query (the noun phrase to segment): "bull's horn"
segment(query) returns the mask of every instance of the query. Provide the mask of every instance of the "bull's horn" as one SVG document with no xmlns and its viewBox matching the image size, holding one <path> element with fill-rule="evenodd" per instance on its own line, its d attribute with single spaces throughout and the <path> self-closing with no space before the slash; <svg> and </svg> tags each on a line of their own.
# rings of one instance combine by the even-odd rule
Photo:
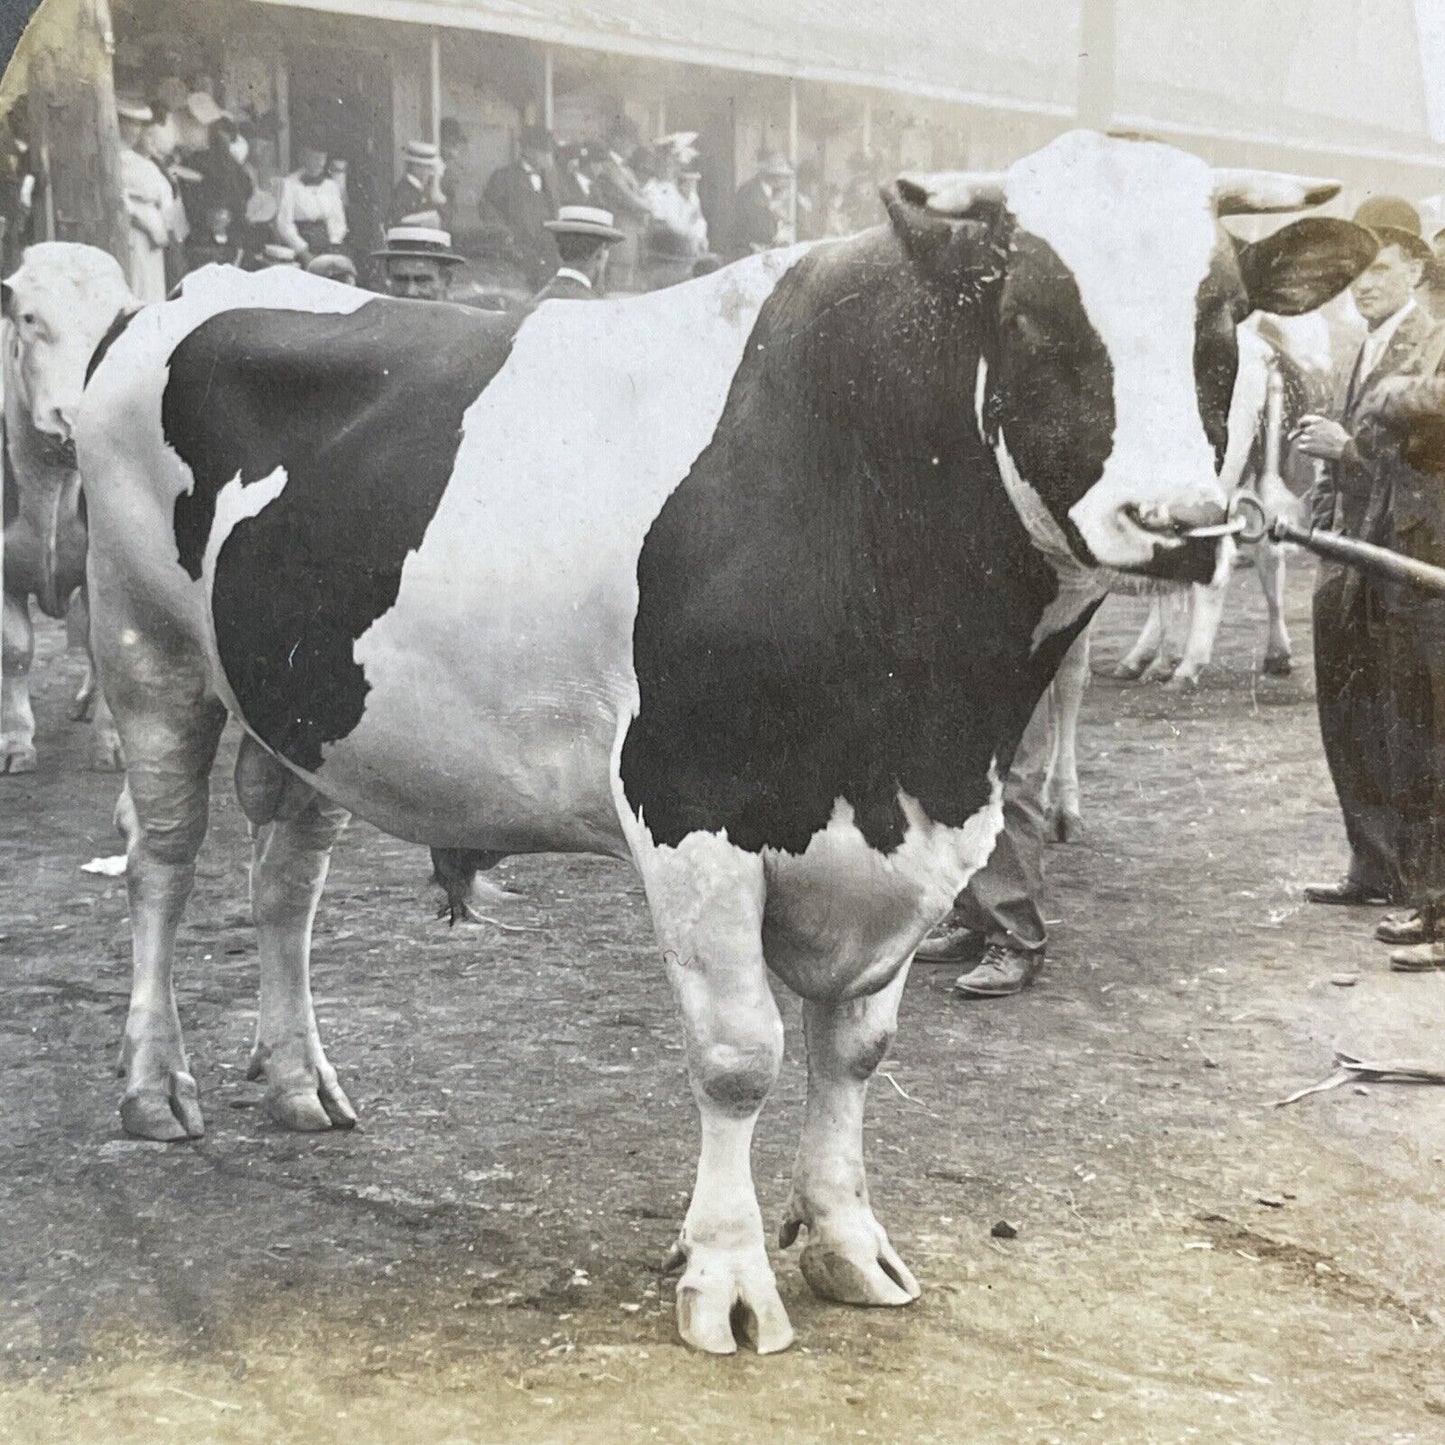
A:
<svg viewBox="0 0 1445 1445">
<path fill-rule="evenodd" d="M 1216 168 L 1213 173 L 1216 213 L 1221 216 L 1294 211 L 1318 205 L 1333 198 L 1341 190 L 1341 183 L 1331 180 L 1263 170 Z"/>
<path fill-rule="evenodd" d="M 946 172 L 933 174 L 902 174 L 897 179 L 897 189 L 905 201 L 942 216 L 958 216 L 967 213 L 972 206 L 983 201 L 1001 202 L 1004 191 L 1004 177 L 1002 172 Z"/>
</svg>

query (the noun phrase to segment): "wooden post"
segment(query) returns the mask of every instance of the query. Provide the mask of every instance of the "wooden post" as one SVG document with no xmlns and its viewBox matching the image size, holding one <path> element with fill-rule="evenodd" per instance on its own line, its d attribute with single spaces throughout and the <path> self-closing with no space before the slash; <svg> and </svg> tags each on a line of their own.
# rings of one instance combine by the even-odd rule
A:
<svg viewBox="0 0 1445 1445">
<path fill-rule="evenodd" d="M 286 57 L 278 54 L 274 62 L 273 81 L 277 127 L 276 140 L 278 169 L 283 176 L 289 174 L 291 169 L 291 122 L 289 100 L 289 72 Z"/>
<path fill-rule="evenodd" d="M 797 240 L 798 198 L 797 172 L 799 160 L 799 109 L 798 86 L 795 78 L 789 79 L 788 160 L 793 172 L 789 188 L 789 224 L 794 240 Z"/>
<path fill-rule="evenodd" d="M 430 115 L 431 137 L 433 145 L 440 146 L 440 126 L 442 99 L 441 94 L 441 53 L 439 32 L 434 28 L 430 35 Z"/>
<path fill-rule="evenodd" d="M 1078 80 L 1078 116 L 1081 124 L 1100 130 L 1107 129 L 1112 121 L 1115 105 L 1116 71 L 1116 0 L 1081 0 L 1081 51 Z"/>
<path fill-rule="evenodd" d="M 543 103 L 542 124 L 550 132 L 555 126 L 555 101 L 554 56 L 552 48 L 548 46 L 543 51 Z"/>
<path fill-rule="evenodd" d="M 128 231 L 119 175 L 120 143 L 116 116 L 112 61 L 114 40 L 107 0 L 74 0 L 38 36 L 29 63 L 27 82 L 32 145 L 43 172 L 45 231 L 49 238 L 95 245 L 110 252 L 124 267 L 128 259 Z"/>
<path fill-rule="evenodd" d="M 865 154 L 871 156 L 873 141 L 873 103 L 871 95 L 865 94 L 863 99 L 862 120 L 862 149 Z"/>
</svg>

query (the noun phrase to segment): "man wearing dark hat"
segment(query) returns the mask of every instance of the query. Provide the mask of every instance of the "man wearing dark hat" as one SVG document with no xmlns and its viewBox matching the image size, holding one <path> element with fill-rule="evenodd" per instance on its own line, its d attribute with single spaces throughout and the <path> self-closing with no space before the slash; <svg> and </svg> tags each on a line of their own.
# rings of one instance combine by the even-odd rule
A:
<svg viewBox="0 0 1445 1445">
<path fill-rule="evenodd" d="M 595 178 L 600 156 L 598 148 L 587 141 L 559 147 L 556 153 L 556 199 L 560 208 L 570 205 L 591 205 L 596 203 L 594 196 Z"/>
<path fill-rule="evenodd" d="M 639 140 L 636 128 L 626 115 L 617 115 L 609 123 L 606 142 L 598 161 L 595 178 L 595 202 L 612 212 L 615 224 L 624 232 L 624 241 L 619 244 L 611 264 L 614 285 L 627 290 L 634 286 L 641 257 L 643 238 L 652 213 L 643 192 L 643 184 L 629 159 Z"/>
<path fill-rule="evenodd" d="M 484 189 L 483 200 L 508 228 L 516 257 L 534 288 L 541 288 L 557 269 L 561 256 L 546 223 L 557 218 L 557 205 L 547 173 L 551 166 L 553 143 L 550 133 L 543 127 L 525 126 L 520 133 L 518 159 L 492 173 Z"/>
<path fill-rule="evenodd" d="M 744 256 L 765 250 L 782 243 L 785 226 L 784 208 L 793 176 L 792 166 L 780 152 L 762 157 L 758 172 L 735 193 L 733 214 L 734 255 Z"/>
<path fill-rule="evenodd" d="M 436 301 L 445 299 L 453 267 L 464 263 L 464 258 L 451 250 L 451 235 L 441 227 L 436 212 L 426 212 L 404 218 L 403 223 L 387 228 L 384 248 L 372 253 L 373 258 L 382 261 L 387 293 L 398 298 Z"/>
<path fill-rule="evenodd" d="M 1439 659 L 1407 659 L 1397 646 L 1404 616 L 1421 605 L 1418 599 L 1349 567 L 1323 561 L 1313 601 L 1318 706 L 1323 743 L 1344 818 L 1350 853 L 1349 869 L 1338 882 L 1306 888 L 1306 900 L 1319 904 L 1367 905 L 1412 900 L 1415 868 L 1401 854 L 1403 818 L 1399 795 L 1399 757 L 1391 754 L 1400 739 L 1400 708 Z M 1353 218 L 1373 232 L 1379 243 L 1378 255 L 1350 289 L 1368 329 L 1352 368 L 1336 394 L 1334 418 L 1306 415 L 1296 441 L 1300 451 L 1323 462 L 1313 506 L 1313 524 L 1358 540 L 1410 551 L 1399 508 L 1405 498 L 1419 489 L 1419 476 L 1401 457 L 1396 438 L 1372 418 L 1375 390 L 1391 379 L 1437 371 L 1445 345 L 1415 294 L 1431 256 L 1414 207 L 1396 197 L 1372 197 Z M 1384 941 L 1411 942 L 1391 926 L 1384 927 Z"/>
<path fill-rule="evenodd" d="M 439 148 L 429 142 L 410 140 L 405 143 L 402 154 L 403 174 L 394 187 L 387 215 L 387 225 L 399 225 L 406 216 L 428 209 L 440 209 L 445 202 L 440 189 L 441 159 Z"/>
<path fill-rule="evenodd" d="M 534 299 L 534 304 L 551 299 L 591 300 L 600 298 L 604 291 L 605 275 L 611 247 L 624 239 L 624 233 L 614 225 L 611 213 L 601 208 L 585 205 L 570 205 L 561 207 L 557 219 L 544 223 L 555 239 L 562 263 L 557 272 Z"/>
</svg>

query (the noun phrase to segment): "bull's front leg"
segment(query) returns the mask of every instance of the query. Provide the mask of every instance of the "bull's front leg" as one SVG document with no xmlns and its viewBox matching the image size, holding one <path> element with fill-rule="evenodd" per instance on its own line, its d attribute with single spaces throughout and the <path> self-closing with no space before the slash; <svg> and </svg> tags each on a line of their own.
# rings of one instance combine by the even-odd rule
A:
<svg viewBox="0 0 1445 1445">
<path fill-rule="evenodd" d="M 714 835 L 692 834 L 677 847 L 651 850 L 641 862 L 650 904 L 683 1022 L 688 1070 L 701 1121 L 701 1147 L 693 1196 L 668 1264 L 685 1266 L 676 1295 L 677 1324 L 686 1344 L 711 1353 L 735 1352 L 736 1334 L 764 1354 L 787 1349 L 794 1336 L 771 1270 L 751 1172 L 750 1151 L 755 1121 L 778 1074 L 783 1048 L 783 1026 L 768 982 L 761 941 L 764 889 L 761 860 Z"/>
<path fill-rule="evenodd" d="M 1151 598 L 1147 617 L 1138 637 L 1125 656 L 1116 663 L 1112 671 L 1112 677 L 1123 680 L 1138 680 L 1155 660 L 1164 642 L 1165 629 L 1162 601 L 1158 596 Z"/>
<path fill-rule="evenodd" d="M 28 773 L 34 771 L 36 764 L 34 741 L 35 722 L 30 698 L 29 679 L 34 647 L 34 636 L 27 598 L 6 591 L 3 596 L 3 631 L 0 635 L 0 773 Z"/>
<path fill-rule="evenodd" d="M 803 1009 L 808 1059 L 808 1089 L 805 1118 L 795 1165 L 793 1186 L 779 1241 L 784 1248 L 794 1242 L 803 1227 L 809 1232 L 799 1266 L 815 1294 L 848 1303 L 869 1306 L 903 1306 L 918 1298 L 920 1287 L 891 1244 L 871 1208 L 863 1154 L 864 1105 L 869 1080 L 887 1054 L 896 1031 L 898 1007 L 908 972 L 906 967 L 877 994 L 841 1002 L 805 1001 Z"/>
<path fill-rule="evenodd" d="M 1196 688 L 1203 672 L 1211 660 L 1226 602 L 1231 572 L 1226 566 L 1210 584 L 1194 584 L 1189 591 L 1189 624 L 1183 655 L 1167 686 L 1176 691 Z"/>
</svg>

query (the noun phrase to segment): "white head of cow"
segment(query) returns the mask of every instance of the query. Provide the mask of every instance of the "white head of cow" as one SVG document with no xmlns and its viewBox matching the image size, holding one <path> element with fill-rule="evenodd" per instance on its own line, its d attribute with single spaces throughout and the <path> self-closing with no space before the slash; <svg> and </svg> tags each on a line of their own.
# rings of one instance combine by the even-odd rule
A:
<svg viewBox="0 0 1445 1445">
<path fill-rule="evenodd" d="M 137 306 L 118 262 L 106 252 L 81 244 L 49 242 L 27 248 L 20 267 L 0 289 L 3 306 L 6 385 L 45 440 L 60 449 L 72 444 L 72 426 L 85 383 L 87 368 L 95 349 L 120 312 Z"/>
<path fill-rule="evenodd" d="M 1066 134 L 1001 174 L 905 177 L 884 197 L 895 227 L 914 259 L 940 283 L 979 303 L 983 321 L 980 366 L 959 402 L 976 401 L 981 428 L 996 448 L 1012 493 L 1037 540 L 1041 529 L 1087 564 L 1181 576 L 1208 575 L 1213 544 L 1189 543 L 1188 530 L 1223 520 L 1229 499 L 1220 480 L 1237 359 L 1235 327 L 1255 309 L 1294 315 L 1317 307 L 1346 287 L 1374 255 L 1375 239 L 1351 223 L 1316 218 L 1295 223 L 1254 246 L 1238 245 L 1218 224 L 1221 214 L 1300 208 L 1330 198 L 1337 185 L 1265 173 L 1214 170 L 1195 156 L 1157 143 L 1080 131 Z"/>
</svg>

